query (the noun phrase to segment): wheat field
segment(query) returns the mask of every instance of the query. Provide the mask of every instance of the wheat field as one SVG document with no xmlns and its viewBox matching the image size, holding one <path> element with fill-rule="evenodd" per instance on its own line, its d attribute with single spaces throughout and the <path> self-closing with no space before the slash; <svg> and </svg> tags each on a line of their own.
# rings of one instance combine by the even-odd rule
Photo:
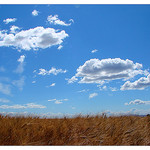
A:
<svg viewBox="0 0 150 150">
<path fill-rule="evenodd" d="M 63 145 L 61 146 L 70 145 L 77 145 L 75 146 L 84 145 L 150 145 L 150 116 L 141 117 L 139 116 L 113 116 L 107 117 L 104 113 L 103 115 L 89 116 L 90 115 L 84 116 L 80 115 L 70 118 L 65 117 L 61 118 L 50 118 L 52 119 L 27 116 L 28 117 L 18 116 L 14 117 L 0 115 L 0 145 L 59 145 Z"/>
</svg>

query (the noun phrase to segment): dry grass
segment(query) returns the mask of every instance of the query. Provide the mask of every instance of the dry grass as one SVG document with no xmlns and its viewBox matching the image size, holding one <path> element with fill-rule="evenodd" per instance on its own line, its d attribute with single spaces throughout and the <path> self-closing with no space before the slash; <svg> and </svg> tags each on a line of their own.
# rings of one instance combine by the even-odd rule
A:
<svg viewBox="0 0 150 150">
<path fill-rule="evenodd" d="M 84 117 L 80 115 L 73 118 L 58 118 L 50 119 L 34 117 L 16 117 L 4 116 L 0 115 L 0 145 L 64 145 L 122 145 L 150 145 L 150 116 L 141 117 L 139 116 L 130 116 L 106 117 L 105 115 L 99 116 L 100 115 L 94 116 L 84 116 Z"/>
</svg>

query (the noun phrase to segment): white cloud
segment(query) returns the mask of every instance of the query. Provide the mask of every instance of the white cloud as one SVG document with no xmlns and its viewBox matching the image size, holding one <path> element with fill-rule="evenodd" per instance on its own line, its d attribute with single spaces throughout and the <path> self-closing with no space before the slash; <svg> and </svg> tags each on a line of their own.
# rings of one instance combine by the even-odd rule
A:
<svg viewBox="0 0 150 150">
<path fill-rule="evenodd" d="M 37 27 L 26 30 L 22 30 L 19 32 L 14 34 L 10 33 L 12 34 L 3 33 L 3 31 L 0 31 L 0 46 L 4 46 L 8 47 L 11 46 L 17 48 L 15 49 L 29 50 L 33 49 L 34 50 L 38 50 L 39 48 L 43 49 L 48 48 L 55 45 L 60 45 L 63 41 L 64 38 L 68 37 L 68 35 L 64 30 L 60 31 L 56 30 L 52 28 Z"/>
<path fill-rule="evenodd" d="M 70 79 L 65 79 L 68 80 L 68 83 L 73 83 L 77 81 L 79 79 L 74 76 Z"/>
<path fill-rule="evenodd" d="M 84 90 L 76 91 L 80 93 L 87 92 L 90 90 L 88 89 L 82 89 Z"/>
<path fill-rule="evenodd" d="M 121 90 L 144 90 L 145 88 L 150 86 L 150 74 L 146 77 L 142 77 L 139 79 L 131 83 L 130 81 L 126 81 L 121 87 Z"/>
<path fill-rule="evenodd" d="M 12 84 L 17 87 L 18 87 L 20 91 L 23 90 L 23 87 L 25 83 L 25 77 L 24 76 L 22 77 L 18 80 L 16 80 L 12 81 Z"/>
<path fill-rule="evenodd" d="M 67 71 L 68 70 L 57 69 L 53 67 L 49 70 L 49 71 L 41 68 L 41 69 L 38 70 L 41 71 L 37 74 L 42 75 L 48 75 L 52 74 L 57 75 L 59 73 L 66 73 Z"/>
<path fill-rule="evenodd" d="M 24 71 L 24 67 L 25 63 L 24 65 L 25 55 L 21 55 L 19 59 L 17 60 L 20 64 L 17 66 L 16 70 L 13 71 L 16 73 L 22 73 Z"/>
<path fill-rule="evenodd" d="M 13 25 L 12 27 L 11 25 L 10 32 L 10 33 L 17 34 L 15 33 L 19 32 L 20 28 L 17 26 Z"/>
<path fill-rule="evenodd" d="M 39 12 L 40 11 L 34 10 L 32 12 L 33 17 L 34 16 L 38 16 Z"/>
<path fill-rule="evenodd" d="M 76 80 L 73 81 L 77 81 L 77 78 L 77 77 L 82 79 L 78 82 L 81 83 L 98 83 L 96 84 L 102 83 L 107 80 L 107 81 L 112 80 L 122 79 L 126 80 L 132 78 L 137 75 L 140 74 L 145 74 L 145 71 L 141 70 L 142 66 L 142 64 L 136 63 L 132 63 L 134 62 L 128 59 L 124 60 L 123 60 L 119 58 L 115 58 L 113 59 L 109 58 L 107 59 L 101 59 L 103 60 L 95 59 L 91 59 L 87 61 L 81 66 L 77 69 L 77 71 L 76 75 L 72 77 L 68 82 L 73 78 L 76 79 Z"/>
<path fill-rule="evenodd" d="M 128 102 L 130 103 L 125 103 L 125 105 L 131 105 L 131 104 L 135 105 L 139 105 L 143 104 L 147 105 L 150 104 L 150 101 L 143 101 L 139 99 L 137 99 L 133 101 Z"/>
<path fill-rule="evenodd" d="M 103 113 L 106 113 L 108 115 L 118 116 L 123 115 L 145 115 L 150 114 L 150 109 L 143 109 L 145 110 L 141 109 L 137 109 L 133 108 L 127 111 L 113 112 L 108 110 Z"/>
<path fill-rule="evenodd" d="M 91 51 L 91 53 L 95 53 L 99 50 L 95 49 Z"/>
<path fill-rule="evenodd" d="M 32 81 L 33 84 L 37 82 L 36 81 Z"/>
<path fill-rule="evenodd" d="M 63 48 L 62 44 L 61 46 L 60 44 L 59 47 L 57 49 L 59 50 Z"/>
<path fill-rule="evenodd" d="M 41 108 L 45 108 L 47 107 L 42 105 L 31 103 L 27 103 L 29 104 L 21 105 L 18 104 L 14 105 L 0 105 L 0 108 L 3 109 L 26 109 L 30 108 L 30 109 L 34 108 L 38 108 L 43 109 Z"/>
<path fill-rule="evenodd" d="M 9 95 L 11 94 L 11 90 L 10 85 L 6 84 L 0 83 L 0 92 L 4 94 Z"/>
<path fill-rule="evenodd" d="M 117 88 L 115 87 L 109 87 L 111 91 L 117 91 Z"/>
<path fill-rule="evenodd" d="M 60 20 L 58 17 L 58 15 L 54 15 L 54 16 L 51 15 L 47 17 L 47 21 L 51 24 L 58 25 L 67 26 L 69 26 L 73 23 L 65 23 L 65 22 Z M 74 20 L 72 19 L 70 19 L 69 22 L 74 22 Z"/>
<path fill-rule="evenodd" d="M 89 96 L 90 99 L 95 97 L 99 94 L 95 93 L 91 93 Z"/>
<path fill-rule="evenodd" d="M 0 98 L 0 102 L 5 103 L 11 102 L 7 99 L 1 98 Z"/>
<path fill-rule="evenodd" d="M 52 83 L 50 86 L 52 87 L 56 85 L 56 83 Z"/>
<path fill-rule="evenodd" d="M 65 101 L 68 101 L 68 99 L 62 99 L 58 100 L 56 99 L 47 100 L 50 102 L 54 101 L 55 104 L 62 104 L 64 100 Z"/>
<path fill-rule="evenodd" d="M 25 59 L 25 55 L 21 55 L 19 59 L 17 61 L 21 63 L 23 63 Z"/>
<path fill-rule="evenodd" d="M 100 91 L 107 90 L 107 86 L 106 85 L 101 87 L 100 85 L 99 88 Z"/>
<path fill-rule="evenodd" d="M 2 21 L 6 24 L 13 22 L 14 22 L 18 19 L 15 18 L 8 18 Z"/>
</svg>

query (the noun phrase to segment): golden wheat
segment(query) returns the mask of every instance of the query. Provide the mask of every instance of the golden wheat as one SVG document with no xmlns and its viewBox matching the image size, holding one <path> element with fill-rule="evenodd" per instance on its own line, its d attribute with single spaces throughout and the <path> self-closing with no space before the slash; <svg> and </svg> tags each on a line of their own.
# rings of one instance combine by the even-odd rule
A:
<svg viewBox="0 0 150 150">
<path fill-rule="evenodd" d="M 0 145 L 64 145 L 122 145 L 150 145 L 150 116 L 141 117 L 139 116 L 113 116 L 107 117 L 106 115 L 86 116 L 79 115 L 75 117 L 69 118 L 63 117 L 65 118 L 55 118 L 51 119 L 35 117 L 30 117 L 32 116 L 26 117 L 20 116 L 13 117 L 0 115 Z"/>
</svg>

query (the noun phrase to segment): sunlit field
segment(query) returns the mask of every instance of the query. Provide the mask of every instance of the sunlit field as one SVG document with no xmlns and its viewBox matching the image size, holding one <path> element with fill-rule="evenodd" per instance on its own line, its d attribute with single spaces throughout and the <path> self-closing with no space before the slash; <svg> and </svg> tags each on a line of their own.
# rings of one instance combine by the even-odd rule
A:
<svg viewBox="0 0 150 150">
<path fill-rule="evenodd" d="M 70 118 L 65 117 L 61 118 L 50 118 L 52 119 L 35 117 L 27 116 L 29 117 L 18 116 L 14 117 L 8 116 L 0 116 L 0 145 L 63 145 L 61 146 L 70 145 L 150 145 L 150 116 L 148 115 L 143 117 L 139 116 L 113 116 L 107 117 L 104 113 L 103 115 L 89 116 L 90 115 L 84 116 L 80 115 Z"/>
</svg>

